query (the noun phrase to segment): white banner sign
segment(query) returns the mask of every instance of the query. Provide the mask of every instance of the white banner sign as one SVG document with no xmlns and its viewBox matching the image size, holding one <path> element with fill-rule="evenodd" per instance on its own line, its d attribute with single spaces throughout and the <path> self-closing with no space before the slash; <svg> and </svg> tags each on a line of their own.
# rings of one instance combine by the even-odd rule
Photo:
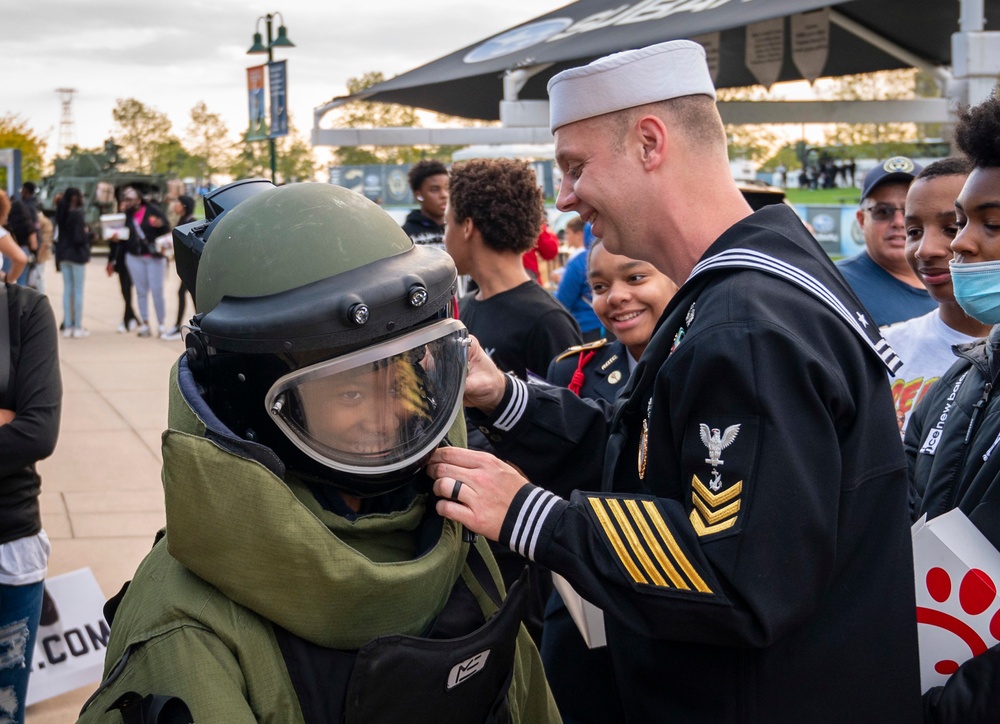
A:
<svg viewBox="0 0 1000 724">
<path fill-rule="evenodd" d="M 821 75 L 827 61 L 829 49 L 829 8 L 823 8 L 817 11 L 790 16 L 791 45 L 793 62 L 803 77 L 812 83 Z"/>
<path fill-rule="evenodd" d="M 784 17 L 747 25 L 745 32 L 745 63 L 758 82 L 769 89 L 779 79 L 784 55 Z"/>
<path fill-rule="evenodd" d="M 95 685 L 102 680 L 104 658 L 110 631 L 103 614 L 105 598 L 91 570 L 86 568 L 45 580 L 45 587 L 55 605 L 57 617 L 53 622 L 38 628 L 25 705 L 30 705 L 86 685 Z"/>
</svg>

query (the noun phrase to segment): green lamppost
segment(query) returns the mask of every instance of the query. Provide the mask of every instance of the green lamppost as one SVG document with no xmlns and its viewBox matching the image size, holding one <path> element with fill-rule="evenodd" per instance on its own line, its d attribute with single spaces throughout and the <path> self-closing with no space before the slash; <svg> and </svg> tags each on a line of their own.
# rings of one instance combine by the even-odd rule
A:
<svg viewBox="0 0 1000 724">
<path fill-rule="evenodd" d="M 278 47 L 290 48 L 296 46 L 287 38 L 287 30 L 283 21 L 283 16 L 278 12 L 274 12 L 257 18 L 256 31 L 253 37 L 253 44 L 246 54 L 266 54 L 268 58 L 268 66 L 273 62 L 273 48 Z M 276 148 L 274 136 L 269 132 L 269 147 L 272 182 L 276 184 Z M 266 24 L 266 32 L 267 44 L 263 45 L 260 29 L 260 23 L 263 19 Z M 272 22 L 276 17 L 280 19 L 277 38 L 273 38 L 272 31 Z"/>
</svg>

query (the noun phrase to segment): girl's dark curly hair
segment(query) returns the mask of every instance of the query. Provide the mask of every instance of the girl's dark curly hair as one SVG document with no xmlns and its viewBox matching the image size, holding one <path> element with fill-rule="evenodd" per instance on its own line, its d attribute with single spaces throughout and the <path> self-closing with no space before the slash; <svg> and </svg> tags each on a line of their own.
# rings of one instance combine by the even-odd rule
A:
<svg viewBox="0 0 1000 724">
<path fill-rule="evenodd" d="M 526 162 L 509 159 L 476 159 L 453 166 L 450 175 L 450 192 L 449 200 L 456 222 L 461 223 L 470 218 L 487 246 L 497 251 L 523 253 L 532 248 L 540 232 L 544 213 L 543 196 L 532 167 Z"/>
<path fill-rule="evenodd" d="M 1000 167 L 1000 101 L 994 96 L 976 106 L 961 108 L 958 114 L 959 118 L 955 128 L 955 141 L 960 150 L 968 157 L 974 167 Z"/>
</svg>

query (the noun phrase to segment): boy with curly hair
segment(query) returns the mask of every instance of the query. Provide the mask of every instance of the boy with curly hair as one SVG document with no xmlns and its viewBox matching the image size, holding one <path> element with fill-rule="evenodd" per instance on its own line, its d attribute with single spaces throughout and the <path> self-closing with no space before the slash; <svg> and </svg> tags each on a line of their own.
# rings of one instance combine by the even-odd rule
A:
<svg viewBox="0 0 1000 724">
<path fill-rule="evenodd" d="M 521 257 L 532 245 L 538 236 L 544 215 L 543 198 L 533 170 L 526 162 L 507 159 L 478 159 L 454 166 L 450 176 L 450 196 L 446 217 L 445 247 L 455 261 L 460 274 L 469 274 L 480 288 L 459 301 L 460 318 L 500 368 L 526 381 L 529 373 L 544 377 L 550 361 L 566 348 L 581 342 L 579 327 L 571 315 L 547 292 L 532 281 L 522 264 Z"/>
<path fill-rule="evenodd" d="M 459 300 L 460 319 L 500 369 L 526 381 L 531 374 L 543 380 L 551 360 L 566 348 L 583 342 L 577 323 L 565 308 L 530 277 L 522 262 L 522 254 L 530 248 L 539 234 L 544 213 L 543 197 L 532 168 L 526 162 L 507 159 L 477 159 L 453 166 L 450 176 L 450 197 L 446 214 L 445 248 L 454 260 L 459 274 L 469 274 L 479 287 Z M 548 572 L 530 565 L 531 599 L 524 623 L 537 643 L 540 639 L 544 608 L 552 587 Z M 510 586 L 524 568 L 524 561 L 505 547 L 491 545 L 505 581 Z M 476 425 L 467 424 L 469 448 L 492 452 L 492 445 Z"/>
</svg>

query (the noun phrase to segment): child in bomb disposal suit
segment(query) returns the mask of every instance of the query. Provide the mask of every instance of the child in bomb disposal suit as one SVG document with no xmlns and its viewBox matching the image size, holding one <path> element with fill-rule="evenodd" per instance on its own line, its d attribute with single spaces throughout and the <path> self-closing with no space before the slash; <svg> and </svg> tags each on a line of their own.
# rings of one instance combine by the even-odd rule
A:
<svg viewBox="0 0 1000 724">
<path fill-rule="evenodd" d="M 441 444 L 465 444 L 461 405 L 467 361 L 467 331 L 451 314 L 456 268 L 444 251 L 414 245 L 390 217 L 359 195 L 324 183 L 275 187 L 263 181 L 233 183 L 206 197 L 207 220 L 178 227 L 174 233 L 178 270 L 198 302 L 187 351 L 171 372 L 169 426 L 162 439 L 167 526 L 128 587 L 108 604 L 111 631 L 103 682 L 84 708 L 79 722 L 161 721 L 236 722 L 559 722 L 534 645 L 521 625 L 526 591 L 522 580 L 506 592 L 484 541 L 436 515 L 423 466 L 428 454 Z"/>
</svg>

